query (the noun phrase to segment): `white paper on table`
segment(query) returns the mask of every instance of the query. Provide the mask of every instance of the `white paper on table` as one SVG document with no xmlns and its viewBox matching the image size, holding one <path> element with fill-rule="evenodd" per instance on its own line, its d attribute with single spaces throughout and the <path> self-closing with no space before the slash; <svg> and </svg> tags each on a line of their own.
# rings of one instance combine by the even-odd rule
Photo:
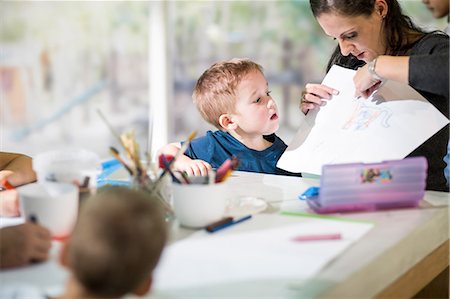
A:
<svg viewBox="0 0 450 299">
<path fill-rule="evenodd" d="M 0 280 L 1 284 L 0 291 L 0 298 L 41 298 L 33 295 L 35 293 L 41 294 L 51 297 L 55 297 L 59 296 L 63 293 L 65 284 L 70 274 L 67 269 L 59 263 L 59 257 L 62 243 L 58 241 L 52 241 L 52 246 L 49 253 L 49 257 L 48 261 L 17 268 L 7 269 L 0 271 Z"/>
<path fill-rule="evenodd" d="M 334 96 L 326 105 L 317 110 L 310 111 L 305 117 L 296 135 L 278 162 L 277 167 L 293 172 L 302 172 L 314 174 L 321 174 L 322 165 L 329 164 L 359 162 L 368 163 L 389 160 L 402 159 L 446 125 L 450 121 L 431 104 L 411 87 L 407 85 L 393 81 L 387 81 L 367 99 L 358 99 L 354 97 L 355 90 L 353 82 L 353 77 L 356 71 L 334 65 L 327 74 L 322 83 L 340 91 L 339 95 Z"/>
<path fill-rule="evenodd" d="M 277 228 L 223 235 L 219 233 L 209 234 L 199 238 L 186 239 L 175 243 L 166 248 L 158 266 L 154 273 L 154 288 L 157 292 L 172 291 L 179 289 L 192 289 L 226 283 L 236 283 L 259 280 L 266 281 L 291 278 L 304 279 L 313 277 L 323 267 L 366 233 L 373 227 L 373 223 L 362 223 L 304 217 L 300 223 Z M 297 235 L 341 233 L 342 240 L 313 241 L 301 242 L 291 240 Z"/>
</svg>

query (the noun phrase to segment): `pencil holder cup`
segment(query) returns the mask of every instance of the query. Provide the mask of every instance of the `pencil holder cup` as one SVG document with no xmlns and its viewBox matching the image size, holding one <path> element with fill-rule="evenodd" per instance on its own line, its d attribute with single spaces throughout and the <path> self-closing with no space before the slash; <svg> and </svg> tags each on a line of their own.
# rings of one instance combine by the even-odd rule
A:
<svg viewBox="0 0 450 299">
<path fill-rule="evenodd" d="M 41 225 L 49 229 L 53 239 L 63 239 L 70 235 L 76 223 L 78 212 L 78 190 L 76 186 L 66 183 L 32 183 L 18 188 L 21 208 L 21 213 L 25 219 L 29 219 L 33 218 L 38 221 Z"/>
<path fill-rule="evenodd" d="M 155 200 L 159 203 L 164 213 L 165 221 L 169 228 L 169 233 L 175 233 L 178 226 L 176 222 L 171 200 L 172 198 L 170 183 L 171 181 L 170 177 L 166 175 L 160 176 L 154 176 L 150 172 L 150 176 L 145 176 L 141 177 L 131 176 L 131 186 L 133 189 L 142 191 L 147 193 Z"/>
<path fill-rule="evenodd" d="M 226 183 L 210 184 L 180 184 L 172 183 L 173 204 L 175 215 L 179 223 L 183 226 L 193 228 L 202 228 L 224 217 L 229 197 L 229 192 Z"/>
</svg>

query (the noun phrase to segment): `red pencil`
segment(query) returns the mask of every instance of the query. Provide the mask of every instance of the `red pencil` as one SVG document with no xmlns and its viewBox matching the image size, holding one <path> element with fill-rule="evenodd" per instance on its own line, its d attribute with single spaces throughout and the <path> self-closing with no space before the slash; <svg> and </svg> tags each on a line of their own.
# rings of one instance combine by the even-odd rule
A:
<svg viewBox="0 0 450 299">
<path fill-rule="evenodd" d="M 238 166 L 239 162 L 239 160 L 234 156 L 223 162 L 223 164 L 217 169 L 216 173 L 215 182 L 218 183 L 225 181 L 232 171 L 233 170 Z"/>
<path fill-rule="evenodd" d="M 223 179 L 228 170 L 232 169 L 232 163 L 231 159 L 226 159 L 221 166 L 217 169 L 216 174 L 215 182 L 217 183 L 222 182 Z"/>
</svg>

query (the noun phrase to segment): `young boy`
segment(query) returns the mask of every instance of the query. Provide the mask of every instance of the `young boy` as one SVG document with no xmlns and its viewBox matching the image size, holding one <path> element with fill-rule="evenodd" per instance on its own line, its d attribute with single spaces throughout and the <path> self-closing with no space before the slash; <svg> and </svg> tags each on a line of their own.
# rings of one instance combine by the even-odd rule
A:
<svg viewBox="0 0 450 299">
<path fill-rule="evenodd" d="M 276 104 L 270 95 L 269 87 L 260 65 L 247 59 L 234 59 L 214 64 L 201 75 L 196 84 L 193 94 L 193 100 L 203 118 L 219 130 L 214 132 L 210 131 L 204 136 L 193 140 L 183 155 L 174 162 L 174 170 L 184 172 L 190 175 L 206 175 L 211 168 L 217 168 L 227 159 L 234 155 L 238 157 L 239 163 L 237 170 L 275 174 L 291 174 L 276 167 L 277 162 L 287 146 L 275 133 L 279 126 L 279 117 Z M 181 149 L 181 143 L 171 143 L 160 149 L 161 154 L 174 155 Z"/>
<path fill-rule="evenodd" d="M 105 190 L 83 203 L 77 224 L 70 238 L 63 248 L 61 255 L 61 262 L 71 270 L 71 276 L 68 281 L 65 292 L 60 298 L 119 298 L 128 293 L 143 295 L 150 289 L 152 278 L 151 274 L 159 259 L 167 237 L 166 227 L 160 207 L 157 200 L 146 194 L 123 187 L 113 187 Z"/>
</svg>

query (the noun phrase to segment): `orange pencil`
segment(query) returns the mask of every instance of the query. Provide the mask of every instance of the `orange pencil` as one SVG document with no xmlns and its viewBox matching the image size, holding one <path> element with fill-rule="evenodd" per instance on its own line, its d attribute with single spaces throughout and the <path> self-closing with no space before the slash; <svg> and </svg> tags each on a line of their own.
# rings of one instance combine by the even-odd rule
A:
<svg viewBox="0 0 450 299">
<path fill-rule="evenodd" d="M 8 182 L 10 181 L 6 180 L 8 179 L 4 179 L 2 180 L 1 180 L 0 184 L 3 188 L 3 189 L 7 190 L 11 190 L 16 188 Z"/>
</svg>

